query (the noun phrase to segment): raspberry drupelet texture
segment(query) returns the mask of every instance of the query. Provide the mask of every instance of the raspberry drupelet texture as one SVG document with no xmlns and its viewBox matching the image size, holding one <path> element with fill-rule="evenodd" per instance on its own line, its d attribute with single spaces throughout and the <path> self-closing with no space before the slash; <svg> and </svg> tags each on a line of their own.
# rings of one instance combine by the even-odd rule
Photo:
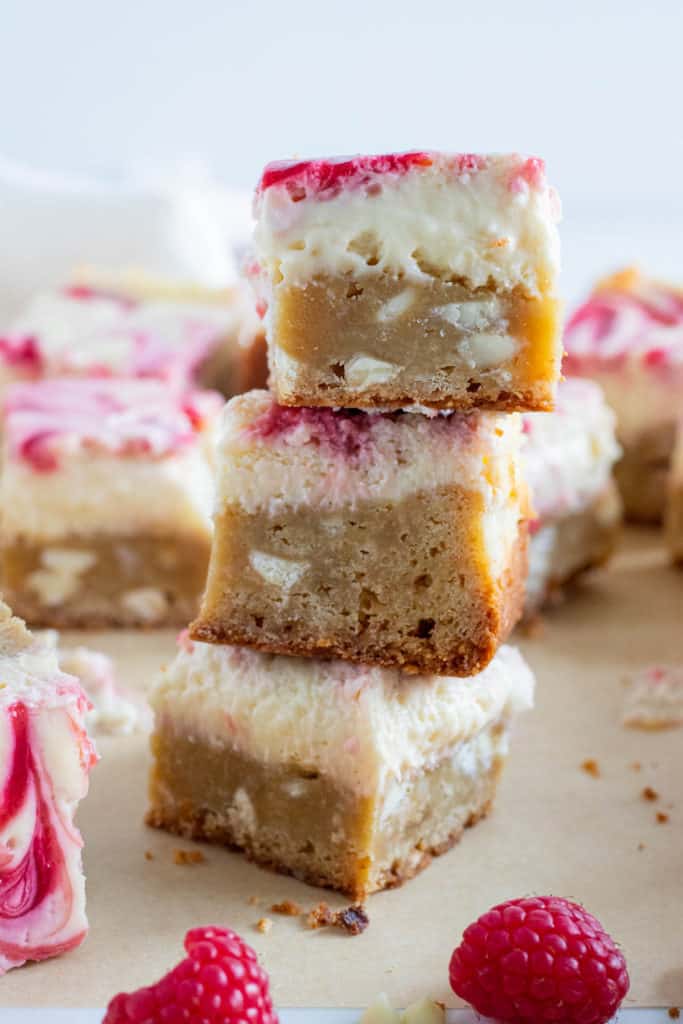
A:
<svg viewBox="0 0 683 1024">
<path fill-rule="evenodd" d="M 491 909 L 466 929 L 461 943 L 452 954 L 449 971 L 451 986 L 456 994 L 471 1004 L 479 1014 L 510 1024 L 538 1024 L 546 1021 L 555 1024 L 604 1024 L 611 1019 L 628 991 L 629 977 L 623 955 L 598 921 L 582 907 L 566 899 L 553 897 L 530 897 L 506 902 Z"/>
<path fill-rule="evenodd" d="M 258 962 L 256 953 L 232 930 L 216 927 L 201 927 L 187 932 L 184 944 L 188 956 L 157 983 L 130 993 L 121 993 L 112 999 L 107 1009 L 103 1024 L 244 1024 L 279 1024 L 271 1002 L 268 977 Z"/>
</svg>

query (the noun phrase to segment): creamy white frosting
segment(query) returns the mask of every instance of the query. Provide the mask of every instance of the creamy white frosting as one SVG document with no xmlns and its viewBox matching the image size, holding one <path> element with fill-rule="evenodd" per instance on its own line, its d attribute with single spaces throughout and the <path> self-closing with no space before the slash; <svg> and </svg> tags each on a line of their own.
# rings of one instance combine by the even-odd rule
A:
<svg viewBox="0 0 683 1024">
<path fill-rule="evenodd" d="M 597 384 L 587 380 L 571 379 L 561 382 L 558 390 L 556 408 L 552 413 L 529 413 L 524 415 L 524 429 L 523 460 L 535 515 L 542 521 L 576 513 L 587 507 L 604 490 L 620 451 L 615 439 L 615 417 Z"/>
<path fill-rule="evenodd" d="M 159 459 L 128 458 L 78 451 L 53 472 L 36 472 L 26 462 L 6 458 L 0 485 L 0 499 L 3 515 L 3 536 L 6 543 L 18 536 L 60 546 L 59 540 L 70 535 L 94 537 L 100 534 L 132 536 L 143 533 L 162 535 L 186 533 L 208 535 L 213 491 L 210 466 L 198 445 L 178 454 Z"/>
<path fill-rule="evenodd" d="M 475 413 L 468 417 L 446 416 L 427 417 L 412 413 L 394 417 L 377 414 L 360 414 L 359 438 L 362 449 L 356 458 L 320 442 L 315 423 L 311 424 L 304 415 L 294 429 L 265 437 L 258 434 L 258 421 L 274 407 L 272 397 L 266 392 L 255 391 L 231 400 L 224 409 L 217 431 L 217 513 L 230 504 L 238 504 L 249 513 L 310 506 L 328 509 L 365 501 L 398 500 L 411 494 L 453 484 L 483 494 L 489 504 L 512 501 L 518 510 L 524 499 L 523 487 L 511 496 L 510 466 L 517 467 L 521 440 L 521 420 L 517 414 Z M 321 415 L 333 417 L 332 410 L 320 410 Z"/>
<path fill-rule="evenodd" d="M 424 770 L 495 721 L 532 706 L 534 682 L 532 673 L 517 650 L 504 645 L 484 671 L 466 680 L 443 677 L 404 676 L 396 670 L 356 666 L 349 663 L 268 655 L 242 648 L 186 642 L 171 665 L 163 673 L 150 699 L 159 725 L 174 729 L 184 736 L 231 747 L 267 765 L 288 761 L 318 770 L 360 793 L 371 794 L 417 771 Z"/>
<path fill-rule="evenodd" d="M 558 200 L 543 180 L 532 184 L 521 175 L 524 159 L 512 154 L 476 158 L 479 166 L 457 171 L 451 157 L 431 154 L 432 165 L 414 167 L 399 174 L 373 175 L 371 188 L 357 185 L 326 193 L 294 191 L 285 183 L 271 185 L 257 194 L 255 244 L 259 261 L 275 284 L 302 286 L 316 274 L 403 274 L 407 281 L 426 279 L 433 267 L 439 275 L 463 278 L 476 288 L 490 281 L 505 291 L 521 285 L 532 295 L 553 289 L 559 266 Z"/>
</svg>

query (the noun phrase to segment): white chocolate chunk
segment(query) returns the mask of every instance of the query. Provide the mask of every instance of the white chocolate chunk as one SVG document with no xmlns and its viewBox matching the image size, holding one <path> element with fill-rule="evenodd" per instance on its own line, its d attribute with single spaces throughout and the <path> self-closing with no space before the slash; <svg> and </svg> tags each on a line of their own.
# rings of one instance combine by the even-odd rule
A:
<svg viewBox="0 0 683 1024">
<path fill-rule="evenodd" d="M 130 589 L 121 596 L 121 604 L 124 609 L 137 617 L 145 623 L 151 624 L 162 619 L 168 609 L 167 601 L 163 593 L 155 587 Z"/>
<path fill-rule="evenodd" d="M 445 1024 L 445 1011 L 443 1007 L 432 1000 L 424 998 L 412 1004 L 404 1011 L 400 1013 L 392 1008 L 386 996 L 382 993 L 364 1013 L 359 1024 Z"/>
<path fill-rule="evenodd" d="M 382 994 L 375 1000 L 371 1006 L 366 1009 L 361 1018 L 359 1024 L 400 1024 L 400 1018 L 398 1013 L 391 1006 L 386 996 Z"/>
<path fill-rule="evenodd" d="M 288 590 L 304 575 L 308 567 L 306 563 L 297 562 L 254 550 L 249 554 L 249 562 L 255 572 L 272 585 Z"/>
<path fill-rule="evenodd" d="M 378 311 L 376 319 L 380 322 L 386 322 L 394 319 L 406 313 L 415 300 L 415 291 L 411 288 L 406 288 L 405 290 L 394 296 L 382 305 Z"/>
<path fill-rule="evenodd" d="M 95 553 L 62 548 L 50 548 L 43 551 L 41 555 L 41 569 L 36 570 L 28 576 L 27 585 L 37 593 L 40 599 L 46 606 L 53 607 L 72 597 L 78 588 L 81 575 L 93 566 L 97 560 Z"/>
<path fill-rule="evenodd" d="M 442 1006 L 427 998 L 423 998 L 417 1002 L 410 1005 L 401 1016 L 401 1024 L 445 1024 L 445 1010 Z"/>
<path fill-rule="evenodd" d="M 518 344 L 515 339 L 507 335 L 495 334 L 491 333 L 472 336 L 469 340 L 472 359 L 476 368 L 485 369 L 493 367 L 512 358 L 517 350 Z"/>
<path fill-rule="evenodd" d="M 494 323 L 500 320 L 500 302 L 494 297 L 486 299 L 465 301 L 461 303 L 450 303 L 434 309 L 433 313 L 455 326 L 463 330 L 479 330 L 485 327 L 489 327 Z"/>
<path fill-rule="evenodd" d="M 345 379 L 351 386 L 360 388 L 383 383 L 395 377 L 400 372 L 400 367 L 395 364 L 363 355 L 356 355 L 345 366 Z"/>
</svg>

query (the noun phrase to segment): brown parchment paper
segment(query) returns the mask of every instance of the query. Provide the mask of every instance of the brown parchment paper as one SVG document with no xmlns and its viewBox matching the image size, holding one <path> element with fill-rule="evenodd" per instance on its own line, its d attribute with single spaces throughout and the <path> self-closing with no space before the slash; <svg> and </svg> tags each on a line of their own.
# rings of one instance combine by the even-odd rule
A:
<svg viewBox="0 0 683 1024">
<path fill-rule="evenodd" d="M 145 737 L 100 740 L 101 763 L 93 773 L 91 791 L 78 816 L 84 834 L 91 932 L 81 949 L 59 959 L 13 972 L 0 981 L 0 1006 L 104 1006 L 113 993 L 153 981 L 180 958 L 184 930 L 201 923 L 229 923 L 252 943 L 266 963 L 278 1006 L 361 1006 L 383 990 L 400 1006 L 426 993 L 455 1006 L 447 981 L 447 960 L 465 925 L 495 902 L 529 893 L 555 893 L 583 901 L 621 942 L 632 977 L 629 1005 L 683 1005 L 683 729 L 652 733 L 624 729 L 620 723 L 623 678 L 633 669 L 657 661 L 683 660 L 683 574 L 669 568 L 655 532 L 633 533 L 611 568 L 596 574 L 573 598 L 547 616 L 539 635 L 518 639 L 537 674 L 537 708 L 519 721 L 494 814 L 467 834 L 461 844 L 404 887 L 369 899 L 370 928 L 360 937 L 306 930 L 298 920 L 269 913 L 270 904 L 291 898 L 309 909 L 322 898 L 339 907 L 342 900 L 250 865 L 237 854 L 206 846 L 206 863 L 177 867 L 172 851 L 193 845 L 144 827 L 148 743 Z M 77 638 L 116 656 L 122 679 L 130 686 L 148 687 L 159 665 L 174 654 L 171 634 L 105 634 Z M 597 760 L 601 774 L 595 779 L 579 768 L 588 757 Z M 272 917 L 273 931 L 263 936 L 253 927 L 260 916 Z M 649 784 L 661 795 L 658 803 L 645 802 L 640 793 Z M 667 825 L 655 822 L 657 808 L 671 815 Z"/>
</svg>

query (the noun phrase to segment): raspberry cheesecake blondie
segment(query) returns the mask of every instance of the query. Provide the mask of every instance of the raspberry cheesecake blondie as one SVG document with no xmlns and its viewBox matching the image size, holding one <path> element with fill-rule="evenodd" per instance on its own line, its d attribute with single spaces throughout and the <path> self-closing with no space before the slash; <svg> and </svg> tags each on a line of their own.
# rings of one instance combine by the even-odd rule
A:
<svg viewBox="0 0 683 1024">
<path fill-rule="evenodd" d="M 196 382 L 232 394 L 266 383 L 265 340 L 243 286 L 221 291 L 169 284 L 135 274 L 105 277 L 92 273 L 82 275 L 64 289 L 37 295 L 21 315 L 0 330 L 0 390 L 15 381 L 72 376 L 159 378 L 183 389 Z"/>
<path fill-rule="evenodd" d="M 180 396 L 157 381 L 113 380 L 53 380 L 13 386 L 5 402 L 4 460 L 0 490 L 3 518 L 1 563 L 4 593 L 15 609 L 33 624 L 60 627 L 182 625 L 195 613 L 205 580 L 210 549 L 212 481 L 206 446 L 209 423 L 220 409 L 221 399 L 212 392 L 194 392 Z"/>
<path fill-rule="evenodd" d="M 85 884 L 81 861 L 82 839 L 74 823 L 75 808 L 88 791 L 88 775 L 97 758 L 83 723 L 89 704 L 76 679 L 59 670 L 55 650 L 34 640 L 22 621 L 13 617 L 7 605 L 0 603 L 0 834 L 0 974 L 23 963 L 54 957 L 79 945 L 86 935 Z"/>
<path fill-rule="evenodd" d="M 356 899 L 407 880 L 459 840 L 463 830 L 488 812 L 507 751 L 510 721 L 515 712 L 532 706 L 533 675 L 516 649 L 504 646 L 483 672 L 469 679 L 406 676 L 397 670 L 353 665 L 347 662 L 280 657 L 241 648 L 194 643 L 181 636 L 181 651 L 163 674 L 152 697 L 155 718 L 149 823 L 178 833 L 236 847 L 256 861 L 314 884 L 341 890 Z"/>
<path fill-rule="evenodd" d="M 255 196 L 257 259 L 253 275 L 265 310 L 272 386 L 280 403 L 290 405 L 402 408 L 411 404 L 452 409 L 486 407 L 504 410 L 551 409 L 561 356 L 557 292 L 559 200 L 547 183 L 542 160 L 514 155 L 482 155 L 411 152 L 374 156 L 272 163 L 264 171 Z"/>
<path fill-rule="evenodd" d="M 667 481 L 677 419 L 683 407 L 683 290 L 648 279 L 635 269 L 628 269 L 599 282 L 590 298 L 572 316 L 566 328 L 564 371 L 569 375 L 589 377 L 600 383 L 617 417 L 617 429 L 623 455 L 616 469 L 616 476 L 623 498 L 627 519 L 643 522 L 661 521 L 666 500 Z"/>
<path fill-rule="evenodd" d="M 531 413 L 524 416 L 524 461 L 535 517 L 530 526 L 529 561 L 525 608 L 528 613 L 536 610 L 566 583 L 584 571 L 605 562 L 613 550 L 621 519 L 621 501 L 611 473 L 621 451 L 615 439 L 615 418 L 598 385 L 591 381 L 576 378 L 563 381 L 559 387 L 554 413 Z"/>
<path fill-rule="evenodd" d="M 193 639 L 217 643 L 247 644 L 273 653 L 332 656 L 417 671 L 469 676 L 485 666 L 516 623 L 522 609 L 527 547 L 527 494 L 520 466 L 521 424 L 519 416 L 487 413 L 426 416 L 410 413 L 381 414 L 277 406 L 269 393 L 256 391 L 230 400 L 219 427 L 215 529 L 209 576 L 200 614 L 192 627 Z"/>
</svg>

